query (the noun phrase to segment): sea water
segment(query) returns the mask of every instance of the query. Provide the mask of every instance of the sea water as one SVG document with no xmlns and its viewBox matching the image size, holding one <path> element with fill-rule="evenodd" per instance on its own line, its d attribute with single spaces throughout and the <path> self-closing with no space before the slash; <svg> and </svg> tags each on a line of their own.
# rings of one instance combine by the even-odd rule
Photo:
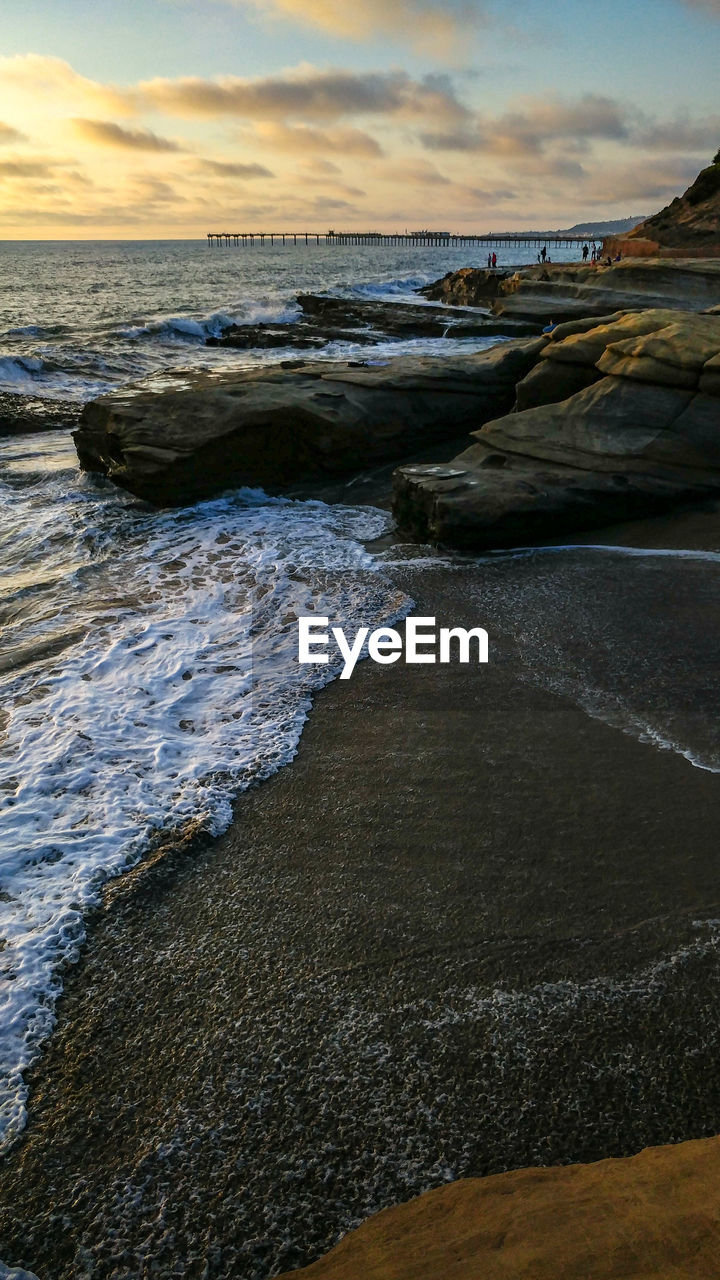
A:
<svg viewBox="0 0 720 1280">
<path fill-rule="evenodd" d="M 160 842 L 195 831 L 221 832 L 230 820 L 235 795 L 293 758 L 314 689 L 337 673 L 335 667 L 298 667 L 296 618 L 316 610 L 347 626 L 378 625 L 399 616 L 409 605 L 363 544 L 387 530 L 389 517 L 374 509 L 270 498 L 260 491 L 239 490 L 174 512 L 155 511 L 99 478 L 80 473 L 69 430 L 0 438 L 0 1107 L 0 1141 L 13 1139 L 25 1122 L 24 1071 L 53 1025 L 62 966 L 78 958 L 87 915 L 107 880 L 131 866 Z M 212 249 L 194 242 L 0 244 L 0 389 L 59 407 L 135 381 L 159 385 L 166 370 L 230 369 L 291 356 L 292 350 L 239 352 L 207 348 L 204 340 L 227 324 L 297 318 L 297 292 L 316 290 L 342 296 L 419 301 L 413 290 L 453 268 L 486 259 L 480 250 L 334 248 Z M 378 355 L 481 349 L 489 341 L 432 339 L 378 344 Z M 319 354 L 326 359 L 352 359 L 356 345 L 333 343 Z M 534 261 L 535 249 L 512 250 L 515 262 Z"/>
</svg>

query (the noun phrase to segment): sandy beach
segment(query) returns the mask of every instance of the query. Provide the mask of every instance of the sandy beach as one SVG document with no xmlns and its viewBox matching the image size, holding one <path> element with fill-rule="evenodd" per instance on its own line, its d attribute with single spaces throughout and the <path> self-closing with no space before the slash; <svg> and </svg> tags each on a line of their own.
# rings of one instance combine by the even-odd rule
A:
<svg viewBox="0 0 720 1280">
<path fill-rule="evenodd" d="M 586 713 L 571 698 L 541 687 L 523 659 L 523 632 L 477 611 L 490 572 L 486 562 L 447 564 L 389 545 L 387 574 L 416 601 L 414 611 L 454 625 L 487 625 L 492 639 L 489 666 L 358 666 L 351 681 L 334 683 L 317 696 L 294 763 L 238 800 L 233 827 L 219 841 L 192 840 L 114 883 L 91 925 L 81 964 L 67 973 L 57 1029 L 31 1076 L 30 1122 L 3 1169 L 0 1256 L 47 1279 L 189 1275 L 259 1280 L 311 1261 L 372 1212 L 457 1177 L 632 1153 L 644 1146 L 713 1134 L 720 1122 L 716 1066 L 720 1007 L 716 937 L 720 802 L 716 774 Z M 716 547 L 720 514 L 707 510 L 611 531 L 602 541 L 642 547 Z M 682 616 L 686 560 L 671 570 L 663 607 L 683 629 L 701 701 L 717 622 L 699 602 Z M 630 590 L 614 621 L 632 649 L 640 602 Z M 659 629 L 652 663 L 676 662 L 672 628 Z"/>
</svg>

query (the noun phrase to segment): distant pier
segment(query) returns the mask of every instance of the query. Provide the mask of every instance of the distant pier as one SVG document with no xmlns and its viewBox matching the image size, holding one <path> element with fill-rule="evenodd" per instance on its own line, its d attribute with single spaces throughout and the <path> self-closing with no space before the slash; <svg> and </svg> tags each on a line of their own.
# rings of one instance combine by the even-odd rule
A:
<svg viewBox="0 0 720 1280">
<path fill-rule="evenodd" d="M 542 235 L 486 234 L 470 235 L 420 231 L 401 234 L 374 232 L 337 232 L 333 230 L 324 233 L 308 232 L 207 232 L 208 245 L 212 247 L 244 247 L 286 245 L 409 247 L 430 247 L 449 248 L 470 246 L 509 247 L 520 245 L 571 247 L 589 242 L 594 237 L 586 235 Z"/>
</svg>

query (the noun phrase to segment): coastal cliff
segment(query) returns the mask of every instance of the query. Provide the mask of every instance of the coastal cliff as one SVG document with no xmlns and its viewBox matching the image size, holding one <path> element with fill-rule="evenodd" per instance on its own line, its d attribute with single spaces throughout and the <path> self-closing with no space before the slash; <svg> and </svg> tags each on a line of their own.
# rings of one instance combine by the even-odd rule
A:
<svg viewBox="0 0 720 1280">
<path fill-rule="evenodd" d="M 655 241 L 660 248 L 693 248 L 720 253 L 720 150 L 712 163 L 703 170 L 682 196 L 677 197 L 667 206 L 638 225 L 623 238 L 628 241 L 639 240 Z"/>
</svg>

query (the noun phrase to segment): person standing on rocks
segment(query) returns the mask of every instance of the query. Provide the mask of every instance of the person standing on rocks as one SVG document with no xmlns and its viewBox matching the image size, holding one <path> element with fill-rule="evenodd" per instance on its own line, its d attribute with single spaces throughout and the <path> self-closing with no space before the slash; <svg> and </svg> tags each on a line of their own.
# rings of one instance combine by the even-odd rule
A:
<svg viewBox="0 0 720 1280">
<path fill-rule="evenodd" d="M 589 247 L 587 243 L 583 245 L 582 255 L 584 263 L 587 263 L 588 258 L 589 254 Z"/>
<path fill-rule="evenodd" d="M 497 256 L 496 252 L 492 252 L 492 267 L 494 270 L 497 266 Z"/>
<path fill-rule="evenodd" d="M 489 252 L 487 262 L 488 269 L 492 269 L 492 256 Z"/>
</svg>

